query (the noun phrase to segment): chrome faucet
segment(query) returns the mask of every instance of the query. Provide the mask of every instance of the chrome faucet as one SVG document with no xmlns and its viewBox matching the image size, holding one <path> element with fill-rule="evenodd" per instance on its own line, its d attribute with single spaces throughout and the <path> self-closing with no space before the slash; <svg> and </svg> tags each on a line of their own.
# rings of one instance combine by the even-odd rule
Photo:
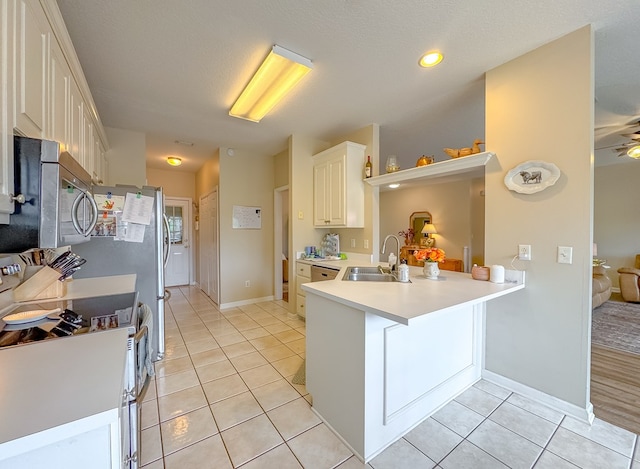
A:
<svg viewBox="0 0 640 469">
<path fill-rule="evenodd" d="M 400 256 L 400 243 L 399 238 L 395 235 L 387 235 L 384 240 L 382 246 L 381 253 L 384 254 L 385 252 L 386 243 L 389 238 L 394 238 L 397 244 L 397 254 L 395 266 L 394 265 L 393 270 L 398 271 Z"/>
</svg>

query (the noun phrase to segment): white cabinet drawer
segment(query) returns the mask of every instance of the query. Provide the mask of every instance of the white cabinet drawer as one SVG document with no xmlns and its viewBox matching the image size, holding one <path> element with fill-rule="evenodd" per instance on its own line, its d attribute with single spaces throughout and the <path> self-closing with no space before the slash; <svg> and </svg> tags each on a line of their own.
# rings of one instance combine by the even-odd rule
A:
<svg viewBox="0 0 640 469">
<path fill-rule="evenodd" d="M 306 277 L 297 276 L 296 279 L 296 291 L 297 295 L 301 296 L 305 296 L 305 291 L 301 289 L 302 284 L 311 282 L 310 278 Z"/>
<path fill-rule="evenodd" d="M 306 317 L 306 299 L 305 297 L 301 295 L 297 295 L 296 309 L 296 313 L 303 317 Z"/>
<path fill-rule="evenodd" d="M 298 263 L 296 265 L 296 271 L 297 275 L 310 278 L 311 276 L 311 265 L 308 264 Z"/>
</svg>

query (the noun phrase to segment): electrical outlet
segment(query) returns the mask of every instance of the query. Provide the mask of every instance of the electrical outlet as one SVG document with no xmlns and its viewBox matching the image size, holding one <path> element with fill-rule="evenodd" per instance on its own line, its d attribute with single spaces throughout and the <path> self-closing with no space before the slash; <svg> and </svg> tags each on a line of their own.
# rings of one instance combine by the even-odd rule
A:
<svg viewBox="0 0 640 469">
<path fill-rule="evenodd" d="M 356 239 L 351 238 L 350 244 L 351 248 L 355 248 L 356 246 Z"/>
<path fill-rule="evenodd" d="M 245 287 L 250 287 L 250 280 L 246 280 L 245 283 Z"/>
<path fill-rule="evenodd" d="M 518 259 L 523 260 L 530 260 L 532 259 L 531 250 L 531 245 L 519 245 L 518 248 Z"/>
<path fill-rule="evenodd" d="M 363 245 L 364 249 L 368 249 L 369 247 L 369 240 L 365 239 L 363 243 Z"/>
<path fill-rule="evenodd" d="M 558 246 L 557 261 L 559 263 L 568 264 L 572 264 L 572 247 L 562 246 Z"/>
</svg>

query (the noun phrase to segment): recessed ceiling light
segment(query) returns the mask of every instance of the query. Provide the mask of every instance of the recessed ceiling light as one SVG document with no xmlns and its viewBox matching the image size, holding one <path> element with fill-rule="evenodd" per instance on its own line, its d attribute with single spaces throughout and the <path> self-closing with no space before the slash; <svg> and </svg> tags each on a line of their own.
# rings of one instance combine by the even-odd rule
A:
<svg viewBox="0 0 640 469">
<path fill-rule="evenodd" d="M 180 166 L 182 161 L 181 162 L 181 158 L 173 156 L 171 156 L 167 158 L 167 162 L 169 165 L 176 166 Z"/>
<path fill-rule="evenodd" d="M 401 185 L 398 183 L 392 183 L 394 184 L 389 184 L 389 186 L 388 187 L 392 189 L 398 188 Z"/>
<path fill-rule="evenodd" d="M 430 51 L 425 54 L 420 58 L 419 63 L 420 66 L 426 68 L 434 66 L 440 63 L 443 59 L 443 54 L 438 51 Z"/>
</svg>

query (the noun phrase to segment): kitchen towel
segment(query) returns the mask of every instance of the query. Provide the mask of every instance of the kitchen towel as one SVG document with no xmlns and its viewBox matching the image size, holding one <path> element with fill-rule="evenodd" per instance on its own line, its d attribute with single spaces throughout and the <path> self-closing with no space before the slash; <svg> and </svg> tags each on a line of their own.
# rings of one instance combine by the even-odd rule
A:
<svg viewBox="0 0 640 469">
<path fill-rule="evenodd" d="M 146 368 L 148 376 L 155 376 L 154 367 L 151 359 L 152 355 L 153 320 L 152 312 L 149 306 L 141 302 L 139 309 L 142 319 L 140 327 L 147 326 L 148 333 L 145 338 L 141 339 L 146 342 L 139 347 L 145 351 L 145 356 L 143 360 L 139 360 L 138 367 L 138 379 L 141 383 L 143 372 L 143 368 Z"/>
</svg>

